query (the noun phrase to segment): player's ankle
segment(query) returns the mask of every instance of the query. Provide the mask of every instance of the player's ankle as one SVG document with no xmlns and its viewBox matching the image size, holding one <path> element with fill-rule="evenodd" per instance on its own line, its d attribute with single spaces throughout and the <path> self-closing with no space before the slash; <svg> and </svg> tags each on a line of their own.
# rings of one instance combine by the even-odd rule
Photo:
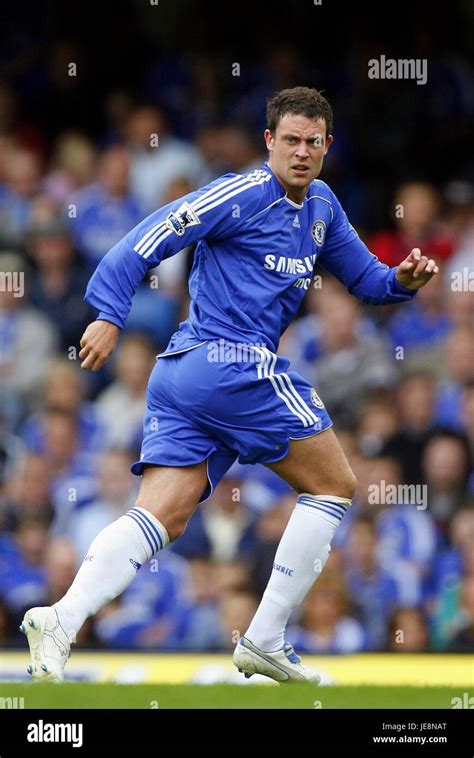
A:
<svg viewBox="0 0 474 758">
<path fill-rule="evenodd" d="M 264 652 L 269 653 L 273 653 L 284 648 L 284 638 L 283 634 L 277 637 L 259 637 L 258 635 L 245 633 L 243 637 L 255 647 Z"/>
</svg>

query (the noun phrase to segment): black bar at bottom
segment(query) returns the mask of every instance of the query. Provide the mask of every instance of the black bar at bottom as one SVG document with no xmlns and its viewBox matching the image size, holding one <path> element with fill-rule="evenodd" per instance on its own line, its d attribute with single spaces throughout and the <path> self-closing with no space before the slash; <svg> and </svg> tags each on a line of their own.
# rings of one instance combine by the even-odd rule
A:
<svg viewBox="0 0 474 758">
<path fill-rule="evenodd" d="M 470 710 L 337 710 L 333 709 L 303 710 L 203 710 L 55 710 L 0 710 L 0 757 L 39 755 L 96 755 L 103 750 L 118 755 L 140 756 L 144 751 L 163 755 L 163 749 L 189 752 L 201 748 L 209 755 L 224 755 L 237 752 L 244 757 L 247 752 L 291 756 L 300 747 L 310 748 L 312 756 L 321 756 L 323 751 L 355 750 L 362 755 L 396 754 L 403 750 L 406 756 L 474 756 L 473 721 Z"/>
</svg>

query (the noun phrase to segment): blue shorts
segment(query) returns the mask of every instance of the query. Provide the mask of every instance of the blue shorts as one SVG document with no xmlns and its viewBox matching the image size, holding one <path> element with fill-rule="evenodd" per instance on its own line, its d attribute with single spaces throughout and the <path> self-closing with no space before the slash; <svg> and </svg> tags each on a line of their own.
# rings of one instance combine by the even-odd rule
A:
<svg viewBox="0 0 474 758">
<path fill-rule="evenodd" d="M 283 459 L 288 453 L 290 440 L 312 436 L 332 426 L 328 413 L 316 392 L 307 381 L 294 371 L 288 371 L 289 360 L 266 349 L 235 345 L 220 340 L 207 342 L 187 352 L 158 358 L 149 380 L 141 457 L 131 468 L 132 474 L 141 475 L 146 464 L 156 464 L 168 466 L 188 466 L 207 460 L 209 483 L 200 501 L 207 499 L 237 457 L 242 464 L 269 463 Z"/>
</svg>

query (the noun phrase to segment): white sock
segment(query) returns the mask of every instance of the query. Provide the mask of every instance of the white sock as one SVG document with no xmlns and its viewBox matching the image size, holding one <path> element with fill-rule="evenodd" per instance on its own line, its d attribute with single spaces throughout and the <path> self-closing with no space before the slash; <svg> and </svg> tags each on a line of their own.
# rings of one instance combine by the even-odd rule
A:
<svg viewBox="0 0 474 758">
<path fill-rule="evenodd" d="M 349 499 L 330 495 L 312 495 L 305 493 L 298 496 L 296 505 L 280 541 L 276 554 L 272 573 L 257 611 L 245 635 L 255 645 L 266 652 L 274 652 L 283 648 L 285 628 L 292 611 L 301 603 L 323 569 L 330 552 L 330 544 L 337 528 L 351 502 Z"/>
<path fill-rule="evenodd" d="M 95 537 L 83 562 L 71 586 L 63 598 L 54 605 L 61 623 L 72 642 L 87 617 L 92 615 L 122 592 L 130 583 L 142 565 L 170 541 L 165 527 L 147 510 L 139 507 L 134 507 L 121 517 L 106 527 Z"/>
</svg>

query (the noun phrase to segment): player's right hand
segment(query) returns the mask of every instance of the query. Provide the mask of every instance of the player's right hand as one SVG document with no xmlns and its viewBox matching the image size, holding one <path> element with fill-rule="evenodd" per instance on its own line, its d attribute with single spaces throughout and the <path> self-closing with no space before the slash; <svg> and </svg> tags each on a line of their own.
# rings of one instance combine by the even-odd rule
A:
<svg viewBox="0 0 474 758">
<path fill-rule="evenodd" d="M 78 357 L 82 359 L 81 368 L 94 371 L 98 371 L 103 365 L 115 348 L 120 330 L 117 326 L 107 321 L 97 320 L 88 325 L 80 341 L 81 349 Z"/>
</svg>

